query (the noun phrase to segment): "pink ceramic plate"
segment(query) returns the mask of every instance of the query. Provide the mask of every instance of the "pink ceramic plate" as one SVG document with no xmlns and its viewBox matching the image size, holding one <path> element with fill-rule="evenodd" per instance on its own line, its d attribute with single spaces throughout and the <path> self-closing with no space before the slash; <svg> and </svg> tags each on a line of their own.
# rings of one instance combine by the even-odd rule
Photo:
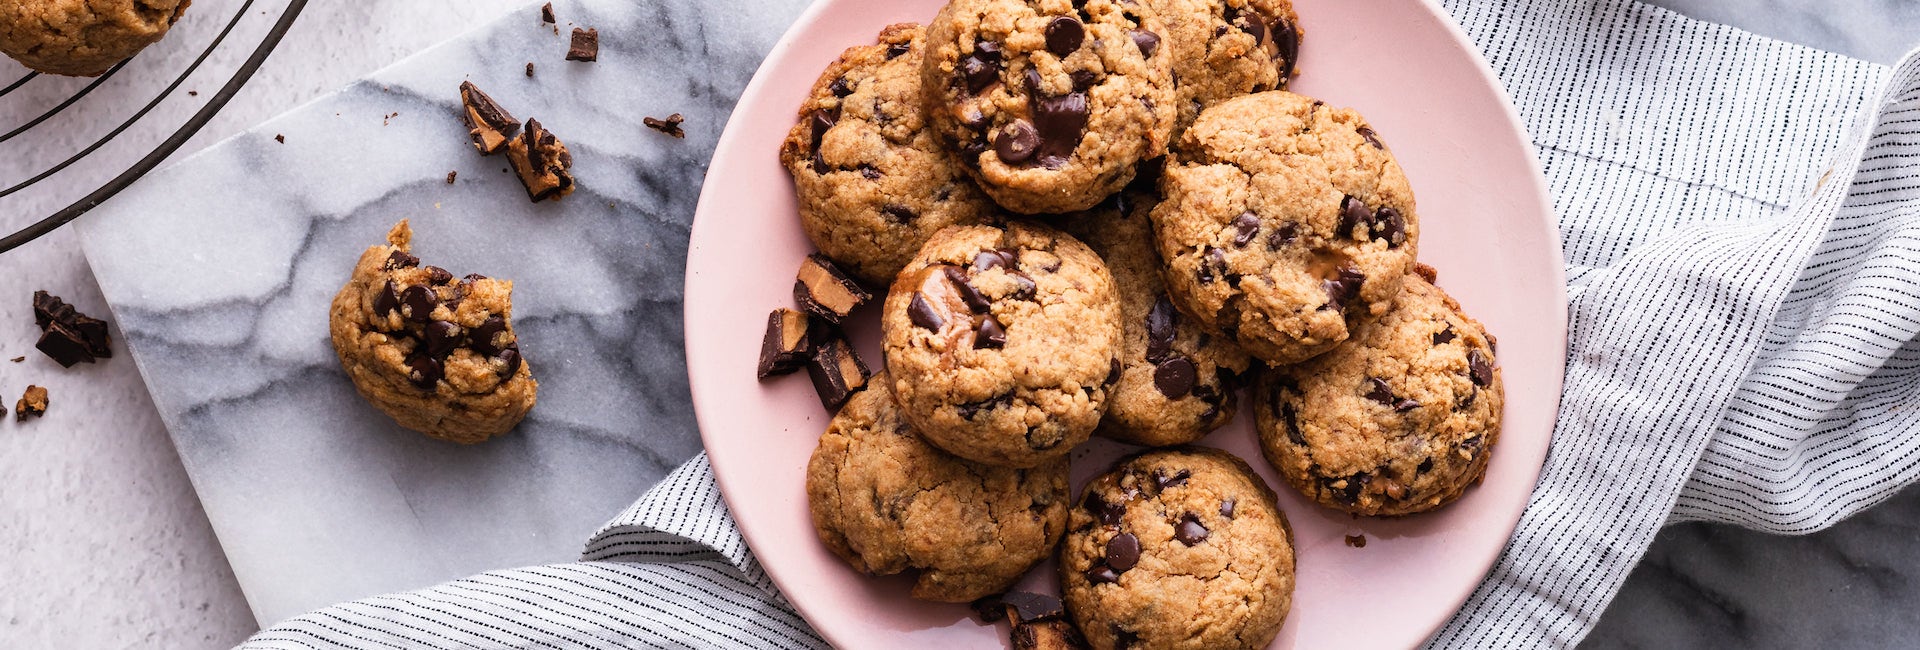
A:
<svg viewBox="0 0 1920 650">
<path fill-rule="evenodd" d="M 1403 647 L 1418 644 L 1457 609 L 1495 560 L 1523 510 L 1548 446 L 1564 369 L 1565 307 L 1562 264 L 1544 183 L 1528 140 L 1494 76 L 1462 33 L 1432 3 L 1409 0 L 1294 0 L 1305 30 L 1302 73 L 1292 89 L 1362 111 L 1397 155 L 1415 189 L 1422 226 L 1421 259 L 1440 269 L 1440 283 L 1497 336 L 1508 396 L 1504 431 L 1484 484 L 1441 512 L 1395 520 L 1358 519 L 1314 506 L 1277 479 L 1257 452 L 1247 413 L 1204 441 L 1247 457 L 1277 491 L 1296 534 L 1299 562 L 1294 607 L 1274 647 Z M 907 598 L 909 579 L 862 577 L 826 550 L 812 529 L 804 491 L 804 470 L 828 418 L 803 375 L 760 383 L 753 376 L 767 312 L 791 304 L 792 274 L 810 248 L 797 220 L 790 182 L 776 153 L 813 79 L 846 46 L 870 43 L 881 27 L 894 22 L 930 20 L 943 0 L 820 0 L 787 32 L 746 88 L 712 160 L 692 231 L 685 302 L 686 345 L 692 394 L 706 448 L 733 514 L 762 565 L 809 622 L 836 646 L 852 648 L 1000 647 L 1005 630 L 976 623 L 965 606 L 922 603 Z M 1130 448 L 1096 439 L 1074 453 L 1075 488 Z M 865 358 L 878 364 L 876 317 L 869 308 L 851 328 Z M 1028 588 L 1054 589 L 1050 565 L 1027 577 Z M 1364 549 L 1345 544 L 1347 535 L 1365 535 Z"/>
</svg>

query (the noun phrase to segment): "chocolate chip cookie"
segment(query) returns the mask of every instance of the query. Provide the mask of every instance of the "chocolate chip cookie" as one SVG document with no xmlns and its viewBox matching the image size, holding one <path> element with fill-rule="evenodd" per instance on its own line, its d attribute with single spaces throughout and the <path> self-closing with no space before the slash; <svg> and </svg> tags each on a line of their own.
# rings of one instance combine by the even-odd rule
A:
<svg viewBox="0 0 1920 650">
<path fill-rule="evenodd" d="M 1377 321 L 1361 327 L 1353 339 L 1332 351 L 1305 363 L 1264 374 L 1257 390 L 1256 424 L 1265 456 L 1300 492 L 1329 507 L 1363 515 L 1403 515 L 1427 511 L 1449 504 L 1482 478 L 1499 433 L 1504 398 L 1500 370 L 1495 364 L 1491 338 L 1480 324 L 1461 312 L 1457 303 L 1420 274 L 1407 277 L 1395 306 Z"/>
<path fill-rule="evenodd" d="M 1165 200 L 1152 213 L 1160 252 L 1167 266 L 1167 282 L 1176 306 L 1208 328 L 1231 335 L 1250 353 L 1274 366 L 1300 362 L 1331 349 L 1389 308 L 1417 254 L 1418 224 L 1409 182 L 1377 133 L 1355 112 L 1285 91 L 1270 91 L 1232 99 L 1205 110 L 1175 146 L 1159 183 Z"/>
<path fill-rule="evenodd" d="M 535 404 L 538 386 L 521 354 L 511 320 L 511 282 L 471 273 L 457 280 L 447 269 L 423 265 L 410 251 L 412 231 L 404 219 L 387 234 L 387 244 L 371 246 L 360 259 L 348 281 L 336 295 L 330 309 L 331 340 L 344 370 L 362 397 L 406 427 L 440 439 L 470 444 L 510 431 Z"/>
<path fill-rule="evenodd" d="M 1298 61 L 1301 36 L 1298 19 L 1289 0 L 1147 0 L 1167 26 L 1179 111 L 1172 137 L 1177 139 L 1204 108 L 1243 94 L 1285 88 L 1292 78 Z"/>
<path fill-rule="evenodd" d="M 866 575 L 890 575 L 911 569 L 919 572 L 911 594 L 916 598 L 946 602 L 964 602 L 1006 590 L 1033 566 L 1052 554 L 1065 528 L 1068 496 L 1068 460 L 1062 456 L 1026 470 L 991 466 L 959 459 L 925 443 L 900 417 L 884 375 L 876 376 L 874 387 L 856 394 L 833 418 L 808 464 L 807 491 L 815 530 L 830 550 Z"/>
<path fill-rule="evenodd" d="M 162 38 L 190 4 L 190 0 L 32 0 L 0 3 L 0 51 L 26 66 L 41 72 L 73 76 L 96 76 Z"/>
<path fill-rule="evenodd" d="M 799 119 L 782 146 L 779 158 L 793 177 L 802 226 L 815 247 L 863 280 L 880 286 L 887 285 L 932 233 L 949 225 L 978 223 L 998 210 L 967 176 L 955 156 L 926 126 L 919 74 L 924 49 L 921 26 L 907 23 L 886 27 L 875 44 L 849 48 L 823 72 L 799 112 Z"/>
<path fill-rule="evenodd" d="M 951 0 L 929 25 L 922 77 L 934 129 L 959 151 L 961 161 L 990 197 L 1009 210 L 1029 214 L 1085 210 L 1128 183 L 1138 162 L 1160 156 L 1177 115 L 1171 69 L 1173 53 L 1162 42 L 1167 30 L 1148 4 L 1122 0 Z"/>
<path fill-rule="evenodd" d="M 1059 564 L 1064 601 L 1092 648 L 1185 649 L 1264 649 L 1277 634 L 1289 610 L 1294 583 L 1295 561 L 1291 530 L 1271 491 L 1240 458 L 1212 448 L 1185 447 L 1147 452 L 1124 460 L 1086 486 L 1079 506 L 1072 510 Z"/>
<path fill-rule="evenodd" d="M 1064 220 L 1066 230 L 1077 236 L 1103 258 L 1113 275 L 1121 303 L 1123 331 L 1120 356 L 1122 369 L 1096 434 L 1149 447 L 1191 443 L 1233 419 L 1240 377 L 1249 371 L 1250 358 L 1232 340 L 1204 330 L 1192 319 L 1180 314 L 1167 296 L 1148 214 L 1159 201 L 1151 182 L 1136 183 L 1093 209 Z"/>
<path fill-rule="evenodd" d="M 972 461 L 1029 468 L 1062 456 L 1089 436 L 1103 413 L 1112 384 L 1118 379 L 1121 324 L 1112 274 L 1096 254 L 1079 241 L 1050 227 L 1015 221 L 1003 228 L 985 225 L 948 227 L 932 237 L 894 282 L 883 308 L 882 325 L 886 364 L 905 419 L 937 447 Z"/>
</svg>

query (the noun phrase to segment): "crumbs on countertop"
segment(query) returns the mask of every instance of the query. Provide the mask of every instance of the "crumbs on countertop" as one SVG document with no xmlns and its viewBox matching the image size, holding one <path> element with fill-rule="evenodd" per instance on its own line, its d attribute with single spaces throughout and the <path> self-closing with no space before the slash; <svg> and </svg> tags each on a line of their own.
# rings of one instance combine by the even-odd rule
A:
<svg viewBox="0 0 1920 650">
<path fill-rule="evenodd" d="M 574 28 L 572 32 L 571 44 L 565 59 L 571 61 L 592 62 L 597 61 L 599 46 L 599 39 L 597 29 L 593 28 Z"/>
<path fill-rule="evenodd" d="M 685 133 L 681 126 L 685 118 L 679 113 L 674 113 L 663 120 L 652 117 L 643 117 L 643 124 L 648 127 L 672 137 L 684 139 Z"/>
<path fill-rule="evenodd" d="M 49 401 L 47 390 L 43 387 L 35 385 L 29 385 L 24 394 L 16 404 L 15 409 L 16 421 L 24 421 L 31 417 L 37 418 L 43 416 L 48 407 Z"/>
</svg>

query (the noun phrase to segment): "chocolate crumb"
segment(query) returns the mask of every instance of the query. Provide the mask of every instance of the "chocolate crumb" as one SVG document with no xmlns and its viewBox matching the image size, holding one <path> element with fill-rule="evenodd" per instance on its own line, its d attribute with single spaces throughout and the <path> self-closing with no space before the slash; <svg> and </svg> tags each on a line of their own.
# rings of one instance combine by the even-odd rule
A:
<svg viewBox="0 0 1920 650">
<path fill-rule="evenodd" d="M 24 356 L 19 356 L 11 359 L 11 361 L 15 363 L 19 363 L 23 362 L 27 358 Z"/>
<path fill-rule="evenodd" d="M 82 362 L 93 363 L 98 359 L 111 358 L 111 342 L 107 322 L 80 313 L 61 299 L 42 290 L 34 292 L 32 304 L 36 325 L 43 331 L 35 347 L 66 368 Z"/>
<path fill-rule="evenodd" d="M 530 78 L 534 76 L 535 66 L 533 62 L 527 62 L 525 68 L 525 76 Z"/>
<path fill-rule="evenodd" d="M 24 421 L 30 417 L 39 417 L 43 416 L 48 407 L 49 402 L 47 389 L 36 385 L 29 385 L 25 392 L 16 405 L 15 409 L 16 421 Z"/>
<path fill-rule="evenodd" d="M 565 59 L 571 61 L 592 62 L 597 61 L 599 46 L 599 41 L 597 29 L 591 28 L 573 28 L 571 44 Z"/>
<path fill-rule="evenodd" d="M 552 5 L 550 2 L 543 5 L 541 9 L 541 14 L 542 22 L 550 24 L 553 24 L 557 22 Z"/>
<path fill-rule="evenodd" d="M 275 134 L 274 138 L 276 142 L 284 144 L 285 139 L 283 134 Z"/>
<path fill-rule="evenodd" d="M 447 184 L 454 184 L 456 179 L 457 174 L 457 170 L 455 171 L 450 171 L 447 176 L 446 179 Z"/>
<path fill-rule="evenodd" d="M 188 91 L 189 96 L 196 96 L 198 95 L 197 90 L 192 90 Z"/>
<path fill-rule="evenodd" d="M 685 138 L 685 132 L 680 126 L 684 121 L 684 117 L 679 113 L 674 113 L 663 120 L 652 117 L 643 117 L 643 125 L 676 138 Z"/>
<path fill-rule="evenodd" d="M 1367 543 L 1366 537 L 1362 534 L 1358 535 L 1349 535 L 1345 536 L 1345 544 L 1350 547 L 1357 548 L 1364 548 Z"/>
</svg>

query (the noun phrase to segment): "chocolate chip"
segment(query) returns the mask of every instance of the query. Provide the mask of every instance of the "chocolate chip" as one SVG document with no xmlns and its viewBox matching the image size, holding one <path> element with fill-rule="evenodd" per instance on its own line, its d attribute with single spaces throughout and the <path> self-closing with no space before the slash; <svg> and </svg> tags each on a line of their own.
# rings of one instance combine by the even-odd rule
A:
<svg viewBox="0 0 1920 650">
<path fill-rule="evenodd" d="M 1392 405 L 1396 412 L 1406 412 L 1418 407 L 1419 403 L 1414 400 L 1406 398 L 1401 398 Z"/>
<path fill-rule="evenodd" d="M 891 60 L 907 53 L 910 49 L 910 44 L 906 43 L 894 43 L 887 46 L 885 58 Z"/>
<path fill-rule="evenodd" d="M 884 174 L 873 166 L 865 164 L 861 164 L 857 168 L 860 172 L 863 178 L 867 180 L 879 180 Z"/>
<path fill-rule="evenodd" d="M 1186 469 L 1182 469 L 1170 475 L 1165 474 L 1157 469 L 1154 473 L 1153 477 L 1155 484 L 1158 489 L 1163 490 L 1175 487 L 1180 487 L 1186 485 L 1191 476 L 1191 470 Z"/>
<path fill-rule="evenodd" d="M 428 354 L 437 359 L 444 359 L 460 342 L 460 327 L 448 321 L 435 320 L 428 323 L 425 328 L 424 344 Z"/>
<path fill-rule="evenodd" d="M 417 285 L 412 285 L 403 290 L 401 297 L 401 313 L 404 318 L 414 323 L 427 323 L 431 318 L 431 314 L 438 303 L 432 291 L 425 286 Z"/>
<path fill-rule="evenodd" d="M 1373 237 L 1387 242 L 1390 247 L 1396 247 L 1404 243 L 1406 239 L 1406 223 L 1404 217 L 1395 209 L 1389 206 L 1379 208 L 1373 216 L 1371 231 Z"/>
<path fill-rule="evenodd" d="M 1110 370 L 1103 382 L 1103 386 L 1110 386 L 1117 382 L 1123 369 L 1117 357 L 1110 360 Z"/>
<path fill-rule="evenodd" d="M 1173 357 L 1159 364 L 1154 373 L 1154 382 L 1159 391 L 1169 399 L 1177 399 L 1186 395 L 1192 389 L 1196 376 L 1196 371 L 1193 362 L 1184 357 Z"/>
<path fill-rule="evenodd" d="M 1285 427 L 1288 439 L 1292 444 L 1303 446 L 1307 444 L 1298 426 L 1297 419 L 1297 413 L 1289 402 L 1280 406 L 1281 425 Z"/>
<path fill-rule="evenodd" d="M 1023 300 L 1032 300 L 1037 293 L 1037 286 L 1032 279 L 1023 273 L 1015 271 L 1008 274 L 1015 281 L 1016 285 L 1015 291 L 1007 296 L 1009 298 Z"/>
<path fill-rule="evenodd" d="M 1159 363 L 1167 358 L 1176 334 L 1176 324 L 1177 312 L 1167 295 L 1163 294 L 1156 300 L 1148 315 L 1147 322 L 1147 338 L 1146 359 L 1150 362 Z"/>
<path fill-rule="evenodd" d="M 849 85 L 844 77 L 838 77 L 831 82 L 828 88 L 829 92 L 836 97 L 844 98 L 853 92 L 853 88 Z"/>
<path fill-rule="evenodd" d="M 1106 565 L 1116 571 L 1122 573 L 1136 566 L 1140 556 L 1141 550 L 1140 542 L 1136 536 L 1130 533 L 1121 533 L 1110 540 L 1106 546 Z"/>
<path fill-rule="evenodd" d="M 1253 36 L 1256 42 L 1256 48 L 1262 47 L 1266 44 L 1268 37 L 1268 27 L 1258 14 L 1252 14 L 1244 18 L 1244 22 L 1240 26 L 1244 31 Z"/>
<path fill-rule="evenodd" d="M 1099 72 L 1091 70 L 1079 70 L 1068 74 L 1073 83 L 1074 90 L 1078 92 L 1085 92 L 1089 90 L 1099 82 L 1102 78 Z"/>
<path fill-rule="evenodd" d="M 1489 386 L 1493 380 L 1493 370 L 1490 360 L 1477 349 L 1470 350 L 1467 356 L 1471 378 L 1474 384 L 1481 386 Z"/>
<path fill-rule="evenodd" d="M 1341 219 L 1337 235 L 1344 237 L 1354 237 L 1353 230 L 1358 226 L 1371 224 L 1372 212 L 1364 201 L 1350 195 L 1345 195 L 1340 204 Z"/>
<path fill-rule="evenodd" d="M 508 336 L 505 320 L 497 315 L 486 319 L 469 333 L 469 345 L 476 351 L 486 356 L 496 356 L 506 348 L 513 344 Z"/>
<path fill-rule="evenodd" d="M 1023 623 L 1064 618 L 1065 614 L 1064 607 L 1059 599 L 1049 595 L 1026 592 L 1011 592 L 999 597 L 1006 613 L 1014 623 Z"/>
<path fill-rule="evenodd" d="M 35 347 L 64 367 L 70 367 L 81 362 L 93 363 L 95 359 L 94 355 L 90 354 L 84 341 L 84 337 L 65 323 L 52 322 L 42 332 Z"/>
<path fill-rule="evenodd" d="M 1285 222 L 1274 229 L 1267 238 L 1267 246 L 1270 251 L 1280 250 L 1283 246 L 1295 240 L 1297 236 L 1297 224 L 1290 222 Z"/>
<path fill-rule="evenodd" d="M 404 251 L 396 250 L 391 252 L 389 256 L 382 266 L 387 270 L 397 269 L 416 268 L 419 264 L 419 258 Z"/>
<path fill-rule="evenodd" d="M 1433 459 L 1430 456 L 1421 462 L 1416 468 L 1416 476 L 1432 470 L 1433 466 Z"/>
<path fill-rule="evenodd" d="M 385 316 L 388 312 L 398 310 L 400 306 L 399 296 L 392 282 L 388 279 L 382 289 L 375 295 L 372 306 L 376 316 Z"/>
<path fill-rule="evenodd" d="M 519 349 L 516 344 L 511 344 L 502 350 L 497 357 L 502 363 L 503 370 L 502 375 L 509 377 L 515 374 L 522 364 L 522 357 Z"/>
<path fill-rule="evenodd" d="M 1093 584 L 1112 583 L 1117 582 L 1119 576 L 1117 572 L 1105 564 L 1097 564 L 1088 569 L 1084 574 L 1087 580 Z"/>
<path fill-rule="evenodd" d="M 926 298 L 922 293 L 916 292 L 911 299 L 908 311 L 909 318 L 911 323 L 923 329 L 936 332 L 944 327 L 945 320 Z"/>
<path fill-rule="evenodd" d="M 963 403 L 956 407 L 957 413 L 964 419 L 971 419 L 978 413 L 984 411 L 991 411 L 997 408 L 1012 403 L 1012 393 L 1007 393 L 976 402 Z"/>
<path fill-rule="evenodd" d="M 974 52 L 961 58 L 957 67 L 960 78 L 970 94 L 976 95 L 997 81 L 1002 69 L 1000 50 L 998 43 L 988 41 L 977 43 Z"/>
<path fill-rule="evenodd" d="M 1357 128 L 1357 133 L 1363 137 L 1366 141 L 1377 149 L 1384 149 L 1385 147 L 1375 131 L 1368 126 L 1363 125 Z"/>
<path fill-rule="evenodd" d="M 1431 339 L 1433 345 L 1441 345 L 1453 341 L 1457 335 L 1449 323 L 1443 330 L 1432 335 Z"/>
<path fill-rule="evenodd" d="M 1014 260 L 1011 256 L 996 250 L 983 250 L 976 254 L 971 269 L 973 273 L 980 273 L 996 268 L 1011 266 Z"/>
<path fill-rule="evenodd" d="M 1247 211 L 1234 218 L 1230 225 L 1237 231 L 1233 241 L 1234 248 L 1243 248 L 1254 239 L 1258 232 L 1261 221 L 1253 212 Z"/>
<path fill-rule="evenodd" d="M 575 27 L 572 32 L 570 46 L 565 59 L 571 61 L 592 62 L 597 61 L 597 56 L 599 49 L 599 41 L 597 29 Z"/>
<path fill-rule="evenodd" d="M 820 147 L 825 134 L 837 123 L 838 112 L 825 109 L 817 109 L 809 116 L 811 139 L 811 150 L 813 154 L 813 165 L 816 172 L 824 174 L 829 170 L 820 154 Z"/>
<path fill-rule="evenodd" d="M 988 315 L 979 322 L 973 346 L 977 349 L 991 348 L 996 349 L 1004 347 L 1006 340 L 1006 334 L 1003 327 L 994 316 Z"/>
<path fill-rule="evenodd" d="M 883 206 L 881 210 L 882 214 L 896 223 L 903 224 L 910 224 L 916 219 L 917 215 L 910 209 L 905 206 L 897 204 L 890 203 Z"/>
<path fill-rule="evenodd" d="M 1195 515 L 1187 514 L 1175 528 L 1175 538 L 1188 547 L 1194 546 L 1206 540 L 1209 535 L 1208 529 L 1200 523 Z"/>
<path fill-rule="evenodd" d="M 1144 58 L 1152 58 L 1160 45 L 1160 38 L 1156 33 L 1146 30 L 1134 30 L 1129 34 Z"/>
<path fill-rule="evenodd" d="M 1032 158 L 1039 144 L 1039 136 L 1032 124 L 1022 119 L 1017 119 L 1006 125 L 1001 131 L 994 144 L 996 153 L 1001 161 L 1012 164 L 1022 163 Z"/>
<path fill-rule="evenodd" d="M 1386 382 L 1379 378 L 1369 378 L 1370 389 L 1365 396 L 1369 399 L 1387 405 L 1392 405 L 1397 399 Z"/>
<path fill-rule="evenodd" d="M 1208 247 L 1203 253 L 1203 257 L 1196 272 L 1197 278 L 1201 283 L 1211 283 L 1227 277 L 1226 268 L 1226 261 L 1224 251 L 1218 248 Z"/>
<path fill-rule="evenodd" d="M 437 286 L 447 284 L 452 281 L 453 275 L 443 268 L 435 266 L 428 266 L 424 269 L 428 274 L 428 279 L 431 284 Z"/>
<path fill-rule="evenodd" d="M 1047 49 L 1056 56 L 1064 58 L 1080 48 L 1084 40 L 1085 30 L 1081 22 L 1073 17 L 1067 16 L 1060 16 L 1051 20 L 1045 29 L 1045 40 Z"/>
<path fill-rule="evenodd" d="M 823 328 L 812 355 L 805 364 L 808 374 L 824 407 L 830 412 L 836 411 L 857 392 L 865 388 L 872 374 L 841 331 L 836 328 Z"/>
<path fill-rule="evenodd" d="M 1236 500 L 1232 498 L 1226 498 L 1221 503 L 1219 510 L 1221 516 L 1231 520 L 1235 516 Z"/>
<path fill-rule="evenodd" d="M 1089 114 L 1088 98 L 1084 93 L 1074 92 L 1061 96 L 1030 99 L 1034 122 L 1040 142 L 1037 151 L 1037 159 L 1040 164 L 1050 169 L 1056 169 L 1064 165 L 1078 147 L 1085 131 Z"/>
<path fill-rule="evenodd" d="M 1088 490 L 1083 501 L 1083 507 L 1098 518 L 1102 525 L 1111 527 L 1119 524 L 1125 512 L 1125 505 L 1107 502 L 1096 492 Z"/>
<path fill-rule="evenodd" d="M 423 350 L 417 350 L 406 361 L 408 368 L 408 379 L 413 385 L 424 390 L 432 390 L 443 376 L 444 369 L 442 363 L 428 354 Z"/>
<path fill-rule="evenodd" d="M 1300 36 L 1297 27 L 1283 17 L 1273 26 L 1272 30 L 1277 48 L 1276 57 L 1284 61 L 1279 71 L 1279 83 L 1284 86 L 1294 76 L 1299 56 Z"/>
<path fill-rule="evenodd" d="M 1329 296 L 1329 308 L 1343 309 L 1348 302 L 1357 296 L 1366 276 L 1350 265 L 1339 267 L 1337 278 L 1325 280 L 1322 285 Z"/>
<path fill-rule="evenodd" d="M 811 321 L 807 313 L 787 308 L 777 308 L 770 313 L 757 368 L 757 377 L 761 379 L 793 372 L 801 368 L 812 352 Z M 482 328 L 500 320 L 496 317 L 483 323 Z M 504 322 L 500 321 L 500 327 L 493 332 L 504 332 Z M 480 331 L 476 328 L 476 337 Z"/>
</svg>

